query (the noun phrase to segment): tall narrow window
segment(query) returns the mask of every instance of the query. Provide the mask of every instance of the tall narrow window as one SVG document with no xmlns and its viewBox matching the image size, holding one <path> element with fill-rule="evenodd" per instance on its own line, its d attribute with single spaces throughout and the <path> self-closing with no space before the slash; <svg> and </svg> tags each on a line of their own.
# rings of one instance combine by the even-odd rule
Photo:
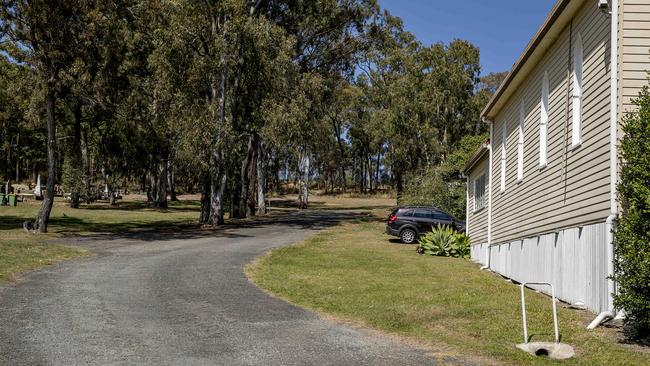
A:
<svg viewBox="0 0 650 366">
<path fill-rule="evenodd" d="M 547 165 L 547 130 L 549 106 L 549 82 L 547 73 L 545 72 L 543 76 L 542 82 L 541 93 L 541 104 L 539 132 L 540 134 L 539 149 L 539 163 L 541 168 Z"/>
<path fill-rule="evenodd" d="M 507 122 L 504 121 L 502 129 L 501 148 L 501 154 L 500 177 L 500 192 L 504 192 L 506 188 L 506 150 L 507 128 Z"/>
<path fill-rule="evenodd" d="M 520 103 L 519 114 L 518 142 L 517 149 L 517 180 L 519 181 L 523 180 L 523 170 L 524 148 L 524 141 L 525 113 L 524 102 L 523 99 Z"/>
<path fill-rule="evenodd" d="M 474 211 L 477 211 L 486 207 L 485 196 L 486 178 L 485 174 L 480 175 L 482 176 L 477 177 L 474 181 Z"/>
<path fill-rule="evenodd" d="M 581 100 L 582 96 L 583 62 L 583 46 L 581 37 L 579 33 L 575 39 L 575 43 L 573 49 L 573 68 L 572 81 L 573 85 L 572 92 L 572 146 L 574 147 L 581 144 L 581 119 L 582 109 Z"/>
</svg>

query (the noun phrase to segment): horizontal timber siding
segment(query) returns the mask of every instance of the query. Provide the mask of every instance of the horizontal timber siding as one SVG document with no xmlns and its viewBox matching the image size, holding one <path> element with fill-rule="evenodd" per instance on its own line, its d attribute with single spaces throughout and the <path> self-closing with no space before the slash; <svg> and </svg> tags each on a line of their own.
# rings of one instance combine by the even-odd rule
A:
<svg viewBox="0 0 650 366">
<path fill-rule="evenodd" d="M 583 44 L 582 145 L 574 150 L 570 149 L 572 131 L 570 94 L 572 86 L 569 70 L 570 64 L 570 28 L 565 28 L 543 58 L 504 106 L 494 120 L 492 174 L 492 243 L 496 244 L 534 236 L 564 228 L 580 226 L 593 223 L 604 222 L 609 212 L 609 132 L 610 18 L 598 10 L 595 2 L 586 2 L 573 21 L 573 42 L 580 33 Z M 545 71 L 549 76 L 549 93 L 547 167 L 539 168 L 539 128 L 541 104 L 541 83 Z M 524 176 L 522 182 L 517 182 L 517 148 L 520 104 L 523 100 L 525 113 L 524 154 Z M 501 143 L 503 127 L 507 130 L 506 149 L 506 192 L 500 192 L 501 162 Z"/>
<path fill-rule="evenodd" d="M 647 78 L 650 67 L 650 0 L 619 0 L 619 45 L 618 49 L 619 61 L 619 107 L 622 114 L 635 110 L 632 100 L 638 97 L 639 92 L 643 86 L 648 84 Z"/>
<path fill-rule="evenodd" d="M 468 234 L 471 240 L 472 245 L 487 243 L 487 213 L 488 209 L 487 205 L 488 199 L 488 182 L 489 178 L 487 169 L 488 167 L 488 155 L 486 154 L 472 170 L 469 176 L 469 188 L 468 206 L 469 210 L 467 219 L 469 224 L 468 229 Z M 486 189 L 485 193 L 486 201 L 486 207 L 474 213 L 474 180 L 478 178 L 482 174 L 486 174 Z"/>
</svg>

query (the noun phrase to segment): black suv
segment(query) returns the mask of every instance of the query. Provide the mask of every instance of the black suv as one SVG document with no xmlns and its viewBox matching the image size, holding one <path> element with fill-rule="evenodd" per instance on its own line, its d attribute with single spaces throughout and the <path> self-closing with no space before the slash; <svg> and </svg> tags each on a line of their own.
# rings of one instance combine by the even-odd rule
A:
<svg viewBox="0 0 650 366">
<path fill-rule="evenodd" d="M 390 235 L 399 237 L 403 243 L 410 244 L 414 243 L 422 233 L 430 231 L 435 227 L 446 225 L 458 231 L 465 232 L 465 223 L 457 219 L 436 207 L 426 206 L 406 206 L 394 209 L 388 218 L 386 232 Z"/>
</svg>

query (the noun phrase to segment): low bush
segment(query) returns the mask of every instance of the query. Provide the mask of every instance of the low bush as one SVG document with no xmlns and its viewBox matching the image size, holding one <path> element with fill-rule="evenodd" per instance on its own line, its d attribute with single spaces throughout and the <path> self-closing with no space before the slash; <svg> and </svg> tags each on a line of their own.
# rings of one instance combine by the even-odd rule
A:
<svg viewBox="0 0 650 366">
<path fill-rule="evenodd" d="M 465 234 L 457 232 L 451 228 L 446 226 L 442 226 L 422 236 L 417 247 L 417 252 L 421 254 L 425 254 L 437 256 L 442 256 L 458 258 L 470 258 L 470 240 Z"/>
</svg>

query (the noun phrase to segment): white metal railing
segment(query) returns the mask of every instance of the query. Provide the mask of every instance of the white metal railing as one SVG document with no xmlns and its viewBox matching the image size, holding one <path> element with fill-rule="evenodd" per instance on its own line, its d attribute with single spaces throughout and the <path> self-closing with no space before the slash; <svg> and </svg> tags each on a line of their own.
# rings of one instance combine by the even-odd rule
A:
<svg viewBox="0 0 650 366">
<path fill-rule="evenodd" d="M 524 339 L 524 343 L 528 343 L 528 338 L 527 325 L 526 314 L 525 297 L 524 290 L 527 285 L 542 285 L 549 286 L 551 290 L 551 294 L 553 314 L 554 327 L 555 337 L 555 342 L 559 344 L 559 337 L 557 315 L 556 304 L 556 300 L 552 284 L 545 282 L 525 282 L 520 285 L 521 292 L 522 312 L 523 325 Z"/>
</svg>

